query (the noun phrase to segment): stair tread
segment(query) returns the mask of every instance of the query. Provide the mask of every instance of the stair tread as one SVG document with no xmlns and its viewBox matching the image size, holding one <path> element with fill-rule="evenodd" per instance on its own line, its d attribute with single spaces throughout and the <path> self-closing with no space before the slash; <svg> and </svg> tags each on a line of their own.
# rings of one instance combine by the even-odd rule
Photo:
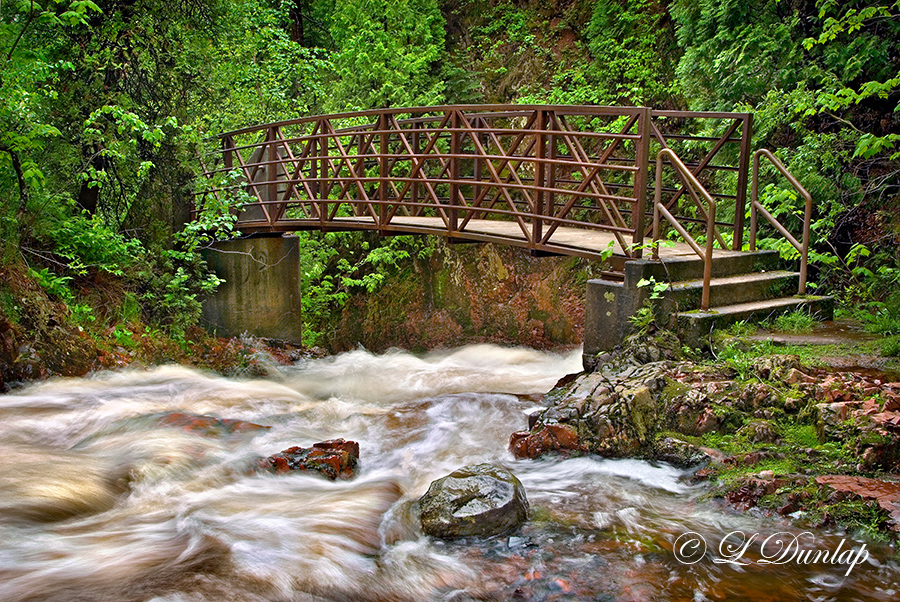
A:
<svg viewBox="0 0 900 602">
<path fill-rule="evenodd" d="M 705 311 L 701 310 L 694 310 L 686 312 L 682 312 L 682 314 L 699 315 L 724 315 L 759 310 L 779 308 L 797 304 L 797 305 L 828 298 L 824 296 L 790 296 L 757 301 L 717 307 L 713 307 Z"/>
<path fill-rule="evenodd" d="M 783 270 L 773 270 L 765 272 L 754 272 L 729 276 L 712 278 L 710 282 L 710 286 L 721 286 L 770 281 L 799 276 L 800 273 Z M 672 283 L 668 290 L 675 290 L 700 286 L 701 288 L 703 284 L 703 279 L 693 279 Z"/>
</svg>

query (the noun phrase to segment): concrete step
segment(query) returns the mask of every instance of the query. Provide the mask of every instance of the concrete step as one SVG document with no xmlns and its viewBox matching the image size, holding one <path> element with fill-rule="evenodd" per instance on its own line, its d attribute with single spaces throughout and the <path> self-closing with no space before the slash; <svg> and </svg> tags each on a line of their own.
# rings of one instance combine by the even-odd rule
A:
<svg viewBox="0 0 900 602">
<path fill-rule="evenodd" d="M 657 262 L 647 259 L 626 262 L 624 270 L 627 276 L 636 282 L 641 278 L 653 278 L 658 282 L 676 282 L 703 278 L 703 262 L 697 257 L 676 257 Z M 755 272 L 771 271 L 777 269 L 779 262 L 778 251 L 763 250 L 754 252 L 717 251 L 713 261 L 712 277 L 724 277 Z"/>
<path fill-rule="evenodd" d="M 796 293 L 799 282 L 799 273 L 778 270 L 743 274 L 713 278 L 710 283 L 710 306 L 727 306 L 775 298 Z M 680 312 L 699 309 L 702 295 L 703 281 L 698 279 L 672 283 L 667 290 L 661 292 L 662 298 L 662 309 L 668 314 L 676 311 Z"/>
<path fill-rule="evenodd" d="M 820 320 L 833 320 L 834 298 L 829 296 L 800 295 L 712 307 L 706 311 L 695 310 L 679 313 L 676 318 L 677 327 L 685 343 L 693 347 L 709 347 L 709 335 L 713 330 L 726 328 L 731 324 L 741 321 L 763 321 L 794 310 L 808 312 Z"/>
</svg>

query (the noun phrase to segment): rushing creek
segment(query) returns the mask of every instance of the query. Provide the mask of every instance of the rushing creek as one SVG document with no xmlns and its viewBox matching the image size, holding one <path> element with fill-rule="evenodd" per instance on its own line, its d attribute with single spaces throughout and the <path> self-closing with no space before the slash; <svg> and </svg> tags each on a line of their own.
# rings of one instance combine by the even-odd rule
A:
<svg viewBox="0 0 900 602">
<path fill-rule="evenodd" d="M 510 433 L 527 427 L 526 412 L 565 374 L 580 371 L 580 352 L 560 355 L 490 346 L 475 346 L 418 357 L 401 351 L 378 355 L 357 351 L 283 368 L 270 379 L 234 380 L 176 367 L 98 374 L 91 378 L 50 381 L 0 396 L 0 601 L 112 601 L 197 602 L 285 600 L 754 600 L 896 600 L 900 595 L 900 573 L 891 549 L 838 531 L 806 530 L 785 519 L 741 514 L 704 498 L 708 485 L 689 485 L 685 471 L 640 461 L 595 458 L 515 460 L 506 449 Z M 526 488 L 532 519 L 517 532 L 503 537 L 442 542 L 421 535 L 412 504 L 433 481 L 461 466 L 483 462 L 500 463 L 517 475 Z M 257 459 L 291 447 L 339 437 L 360 442 L 360 476 L 333 482 L 312 474 L 264 475 L 250 471 Z M 761 541 L 774 535 L 769 542 L 797 540 L 810 550 L 859 550 L 865 542 L 868 557 L 848 571 L 847 564 L 788 561 L 765 564 Z M 273 427 L 261 433 L 235 433 L 212 437 L 160 425 L 160 415 L 178 411 L 244 420 Z M 678 560 L 687 531 L 705 537 L 709 550 L 692 565 Z M 751 564 L 716 563 L 738 546 L 736 534 L 720 548 L 724 536 L 739 531 L 754 538 L 738 559 Z"/>
</svg>

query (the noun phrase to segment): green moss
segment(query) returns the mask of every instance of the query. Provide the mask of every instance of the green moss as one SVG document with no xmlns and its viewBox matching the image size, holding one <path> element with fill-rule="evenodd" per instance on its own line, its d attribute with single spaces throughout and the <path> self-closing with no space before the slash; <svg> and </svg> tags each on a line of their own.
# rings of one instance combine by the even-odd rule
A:
<svg viewBox="0 0 900 602">
<path fill-rule="evenodd" d="M 10 290 L 4 286 L 0 286 L 0 312 L 11 324 L 19 324 L 21 317 L 21 309 L 16 298 Z"/>
<path fill-rule="evenodd" d="M 818 438 L 815 426 L 810 424 L 798 424 L 790 422 L 780 424 L 780 429 L 783 435 L 785 442 L 791 444 L 807 448 L 814 448 L 819 446 Z"/>
<path fill-rule="evenodd" d="M 816 503 L 807 505 L 808 520 L 815 523 L 822 522 L 827 518 L 837 523 L 861 532 L 866 536 L 877 541 L 885 542 L 889 541 L 887 519 L 886 513 L 873 501 L 857 500 L 849 500 L 832 503 L 827 502 L 827 490 L 823 490 L 818 494 Z"/>
<path fill-rule="evenodd" d="M 663 407 L 668 406 L 673 400 L 686 394 L 691 389 L 689 384 L 673 380 L 669 380 L 661 392 L 659 398 Z"/>
</svg>

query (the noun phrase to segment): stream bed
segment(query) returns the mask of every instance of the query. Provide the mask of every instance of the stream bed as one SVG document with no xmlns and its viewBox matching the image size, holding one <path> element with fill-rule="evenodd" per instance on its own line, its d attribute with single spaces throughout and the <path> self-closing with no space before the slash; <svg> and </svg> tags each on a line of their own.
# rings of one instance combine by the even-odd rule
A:
<svg viewBox="0 0 900 602">
<path fill-rule="evenodd" d="M 892 548 L 839 531 L 815 529 L 794 520 L 739 513 L 704 497 L 710 485 L 691 485 L 688 473 L 664 464 L 594 457 L 515 460 L 507 449 L 510 433 L 527 427 L 527 413 L 562 376 L 581 370 L 581 351 L 561 355 L 480 345 L 420 356 L 398 351 L 375 355 L 362 350 L 282 368 L 270 379 L 235 380 L 176 367 L 97 374 L 90 378 L 49 381 L 0 396 L 0 601 L 119 602 L 519 600 L 894 600 L 900 597 L 900 571 Z M 508 536 L 442 542 L 421 535 L 413 503 L 435 480 L 464 465 L 486 462 L 504 465 L 522 481 L 531 506 L 531 521 Z M 332 482 L 313 474 L 272 475 L 253 471 L 258 459 L 291 447 L 335 438 L 360 442 L 360 476 Z M 209 415 L 271 426 L 267 431 L 204 435 L 165 425 L 160 419 L 173 411 Z"/>
</svg>

